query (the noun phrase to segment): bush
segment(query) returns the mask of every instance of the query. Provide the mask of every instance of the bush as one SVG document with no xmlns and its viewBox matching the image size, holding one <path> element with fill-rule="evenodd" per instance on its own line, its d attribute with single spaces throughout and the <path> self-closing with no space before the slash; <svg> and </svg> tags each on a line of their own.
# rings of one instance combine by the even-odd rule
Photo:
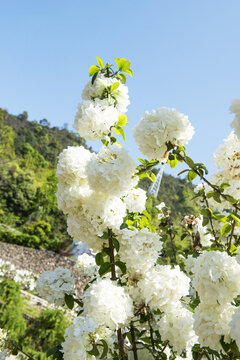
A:
<svg viewBox="0 0 240 360">
<path fill-rule="evenodd" d="M 32 248 L 39 249 L 41 244 L 40 239 L 35 235 L 31 235 L 22 233 L 20 234 L 7 230 L 0 230 L 0 241 L 12 244 L 16 244 L 22 246 L 30 247 Z"/>
<path fill-rule="evenodd" d="M 21 286 L 8 278 L 0 283 L 0 297 L 2 302 L 3 302 L 0 306 L 0 327 L 4 328 L 7 331 L 9 331 L 9 339 L 14 342 L 18 344 L 19 339 L 24 333 L 26 329 L 26 325 L 25 321 L 22 316 L 22 305 L 20 293 Z"/>
</svg>

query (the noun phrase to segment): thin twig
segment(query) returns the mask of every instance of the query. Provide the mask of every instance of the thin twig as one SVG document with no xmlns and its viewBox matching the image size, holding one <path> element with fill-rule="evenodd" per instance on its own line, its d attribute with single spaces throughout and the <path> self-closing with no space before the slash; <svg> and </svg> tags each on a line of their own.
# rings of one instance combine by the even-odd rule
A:
<svg viewBox="0 0 240 360">
<path fill-rule="evenodd" d="M 236 220 L 233 220 L 232 227 L 229 240 L 227 250 L 227 252 L 230 256 L 231 252 L 230 252 L 232 241 L 233 235 L 235 227 L 236 222 L 234 221 Z"/>
<path fill-rule="evenodd" d="M 163 349 L 161 351 L 154 360 L 159 360 L 164 351 L 168 345 L 169 342 L 167 342 Z"/>
<path fill-rule="evenodd" d="M 36 359 L 26 353 L 22 350 L 16 346 L 15 347 L 15 348 L 30 359 L 32 360 L 36 360 Z"/>
<path fill-rule="evenodd" d="M 130 329 L 132 341 L 132 348 L 134 359 L 134 360 L 138 360 L 138 357 L 137 350 L 135 336 L 134 327 L 131 323 Z"/>
<path fill-rule="evenodd" d="M 209 219 L 212 231 L 213 237 L 214 235 L 215 242 L 217 247 L 221 247 L 221 246 L 218 241 L 217 238 L 215 230 L 213 225 L 212 216 L 211 212 L 209 210 Z M 204 192 L 204 200 L 207 207 L 208 208 L 209 208 L 209 204 L 206 196 Z"/>
</svg>

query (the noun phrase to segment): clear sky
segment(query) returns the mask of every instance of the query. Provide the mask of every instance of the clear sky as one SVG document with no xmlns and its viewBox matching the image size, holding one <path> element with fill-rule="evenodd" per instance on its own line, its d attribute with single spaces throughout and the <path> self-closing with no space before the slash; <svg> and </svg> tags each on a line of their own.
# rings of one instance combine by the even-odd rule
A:
<svg viewBox="0 0 240 360">
<path fill-rule="evenodd" d="M 0 0 L 0 12 L 1 16 L 0 29 L 0 107 L 6 108 L 10 113 L 17 114 L 27 110 L 30 120 L 48 119 L 53 126 L 61 126 L 68 122 L 70 130 L 73 122 L 77 104 L 81 99 L 81 91 L 88 79 L 88 67 L 96 62 L 95 55 L 99 56 L 106 62 L 111 62 L 114 57 L 123 57 L 131 60 L 134 77 L 128 81 L 131 105 L 127 114 L 130 122 L 126 146 L 133 157 L 140 156 L 129 129 L 139 121 L 143 113 L 162 106 L 173 107 L 188 115 L 197 132 L 187 147 L 188 154 L 196 160 L 204 162 L 213 173 L 214 169 L 212 155 L 215 149 L 230 132 L 230 123 L 233 118 L 228 109 L 233 98 L 240 98 L 240 0 L 110 0 L 100 1 L 90 0 Z M 94 149 L 98 149 L 99 145 L 92 144 Z M 181 170 L 177 168 L 174 174 Z"/>
</svg>

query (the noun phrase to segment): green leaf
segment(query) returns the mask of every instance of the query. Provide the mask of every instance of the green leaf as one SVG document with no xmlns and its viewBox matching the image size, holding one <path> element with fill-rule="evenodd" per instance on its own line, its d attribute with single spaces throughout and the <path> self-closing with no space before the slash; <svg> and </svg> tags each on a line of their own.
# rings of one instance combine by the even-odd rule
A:
<svg viewBox="0 0 240 360">
<path fill-rule="evenodd" d="M 102 276 L 109 272 L 110 272 L 111 268 L 110 262 L 105 262 L 102 264 L 101 265 L 98 272 L 99 272 L 99 275 Z"/>
<path fill-rule="evenodd" d="M 106 356 L 108 352 L 108 345 L 105 340 L 99 340 L 102 342 L 103 346 L 103 351 L 101 356 L 100 359 L 104 359 Z"/>
<path fill-rule="evenodd" d="M 119 82 L 116 82 L 111 85 L 111 90 L 110 88 L 111 92 L 112 92 L 116 90 L 119 86 Z"/>
<path fill-rule="evenodd" d="M 114 247 L 118 253 L 120 246 L 120 245 L 117 239 L 115 238 L 113 238 L 113 243 Z"/>
<path fill-rule="evenodd" d="M 67 306 L 70 310 L 72 310 L 74 306 L 74 299 L 72 295 L 68 294 L 65 293 L 65 302 Z"/>
<path fill-rule="evenodd" d="M 101 139 L 101 143 L 102 142 L 104 146 L 107 146 L 109 143 L 110 142 L 104 139 Z"/>
<path fill-rule="evenodd" d="M 50 349 L 49 349 L 46 354 L 47 358 L 48 357 L 55 354 L 58 350 L 58 347 L 54 347 Z"/>
<path fill-rule="evenodd" d="M 100 70 L 99 66 L 93 65 L 89 68 L 89 76 L 91 76 L 100 71 Z"/>
<path fill-rule="evenodd" d="M 221 229 L 221 236 L 225 236 L 227 234 L 231 231 L 232 227 L 230 224 L 224 224 L 222 228 Z"/>
<path fill-rule="evenodd" d="M 124 74 L 120 74 L 116 77 L 124 84 L 125 84 L 127 79 L 126 80 L 126 76 Z"/>
<path fill-rule="evenodd" d="M 185 233 L 181 235 L 181 240 L 184 240 L 188 235 L 189 234 Z"/>
<path fill-rule="evenodd" d="M 18 349 L 16 348 L 15 347 L 12 351 L 12 355 L 16 356 L 18 353 Z M 48 356 L 48 355 L 47 354 L 47 356 Z"/>
<path fill-rule="evenodd" d="M 233 199 L 235 198 L 229 195 L 225 195 L 226 199 L 232 204 L 236 203 L 238 201 L 235 199 Z"/>
<path fill-rule="evenodd" d="M 202 225 L 203 227 L 207 225 L 208 225 L 209 221 L 209 220 L 210 219 L 206 218 L 204 219 L 203 220 Z"/>
<path fill-rule="evenodd" d="M 117 125 L 121 127 L 121 126 L 125 126 L 127 122 L 127 116 L 125 114 L 121 114 L 118 116 L 118 120 Z"/>
<path fill-rule="evenodd" d="M 178 162 L 178 161 L 176 157 L 175 156 L 173 160 L 169 160 L 170 166 L 171 168 L 175 168 L 177 166 Z"/>
<path fill-rule="evenodd" d="M 190 170 L 186 169 L 182 171 L 177 174 L 177 176 L 178 176 Z"/>
<path fill-rule="evenodd" d="M 185 157 L 185 161 L 190 168 L 194 168 L 194 164 L 195 165 L 193 161 L 190 157 L 186 156 Z"/>
<path fill-rule="evenodd" d="M 125 263 L 124 263 L 120 261 L 116 261 L 115 264 L 115 265 L 119 267 L 122 272 L 122 274 L 126 274 L 126 267 Z"/>
<path fill-rule="evenodd" d="M 119 132 L 122 136 L 124 141 L 125 141 L 125 134 L 124 130 L 120 127 L 118 127 Z"/>
<path fill-rule="evenodd" d="M 229 218 L 235 221 L 237 227 L 238 226 L 239 228 L 240 224 L 240 219 L 233 214 L 231 214 L 230 213 Z"/>
<path fill-rule="evenodd" d="M 97 56 L 96 57 L 97 61 L 101 68 L 105 67 L 104 66 L 104 64 L 101 58 Z"/>
<path fill-rule="evenodd" d="M 129 69 L 123 70 L 121 70 L 131 76 L 133 76 L 133 71 L 129 68 Z"/>
<path fill-rule="evenodd" d="M 99 355 L 99 352 L 96 345 L 94 344 L 91 345 L 93 346 L 92 350 L 86 352 L 89 353 L 90 355 L 97 356 Z"/>
<path fill-rule="evenodd" d="M 197 176 L 197 174 L 195 172 L 191 171 L 189 171 L 187 177 L 188 180 L 190 181 L 194 180 Z"/>
<path fill-rule="evenodd" d="M 101 253 L 97 253 L 95 257 L 95 261 L 98 266 L 102 266 L 101 265 L 104 261 L 102 253 L 100 252 Z"/>
<path fill-rule="evenodd" d="M 93 85 L 98 75 L 98 72 L 96 72 L 93 76 L 91 81 L 92 85 Z"/>
<path fill-rule="evenodd" d="M 131 64 L 131 62 L 123 58 L 115 58 L 115 60 L 119 69 L 119 71 L 124 71 L 125 73 L 127 69 L 128 70 L 130 68 Z"/>
</svg>

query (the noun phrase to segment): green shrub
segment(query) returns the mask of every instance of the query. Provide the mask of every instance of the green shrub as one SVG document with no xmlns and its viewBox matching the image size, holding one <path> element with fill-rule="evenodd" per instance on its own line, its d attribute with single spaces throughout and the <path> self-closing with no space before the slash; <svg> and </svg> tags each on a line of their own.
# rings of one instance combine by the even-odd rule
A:
<svg viewBox="0 0 240 360">
<path fill-rule="evenodd" d="M 24 333 L 26 329 L 26 325 L 25 321 L 22 316 L 22 303 L 20 294 L 21 286 L 8 278 L 0 283 L 0 297 L 1 301 L 0 310 L 0 327 L 4 328 L 7 331 L 9 331 L 9 339 L 14 342 L 18 344 L 20 338 Z"/>
<path fill-rule="evenodd" d="M 46 354 L 48 350 L 52 348 L 61 344 L 64 340 L 64 334 L 66 329 L 69 325 L 69 322 L 65 318 L 61 310 L 57 310 L 48 309 L 41 312 L 40 316 L 32 321 L 24 335 L 24 337 L 22 340 L 22 349 L 27 353 L 32 356 L 36 359 L 43 360 L 47 360 Z"/>
<path fill-rule="evenodd" d="M 35 235 L 31 235 L 22 233 L 20 234 L 7 230 L 1 230 L 0 228 L 0 241 L 12 244 L 16 244 L 22 246 L 30 247 L 32 248 L 39 249 L 41 244 L 40 239 Z"/>
</svg>

